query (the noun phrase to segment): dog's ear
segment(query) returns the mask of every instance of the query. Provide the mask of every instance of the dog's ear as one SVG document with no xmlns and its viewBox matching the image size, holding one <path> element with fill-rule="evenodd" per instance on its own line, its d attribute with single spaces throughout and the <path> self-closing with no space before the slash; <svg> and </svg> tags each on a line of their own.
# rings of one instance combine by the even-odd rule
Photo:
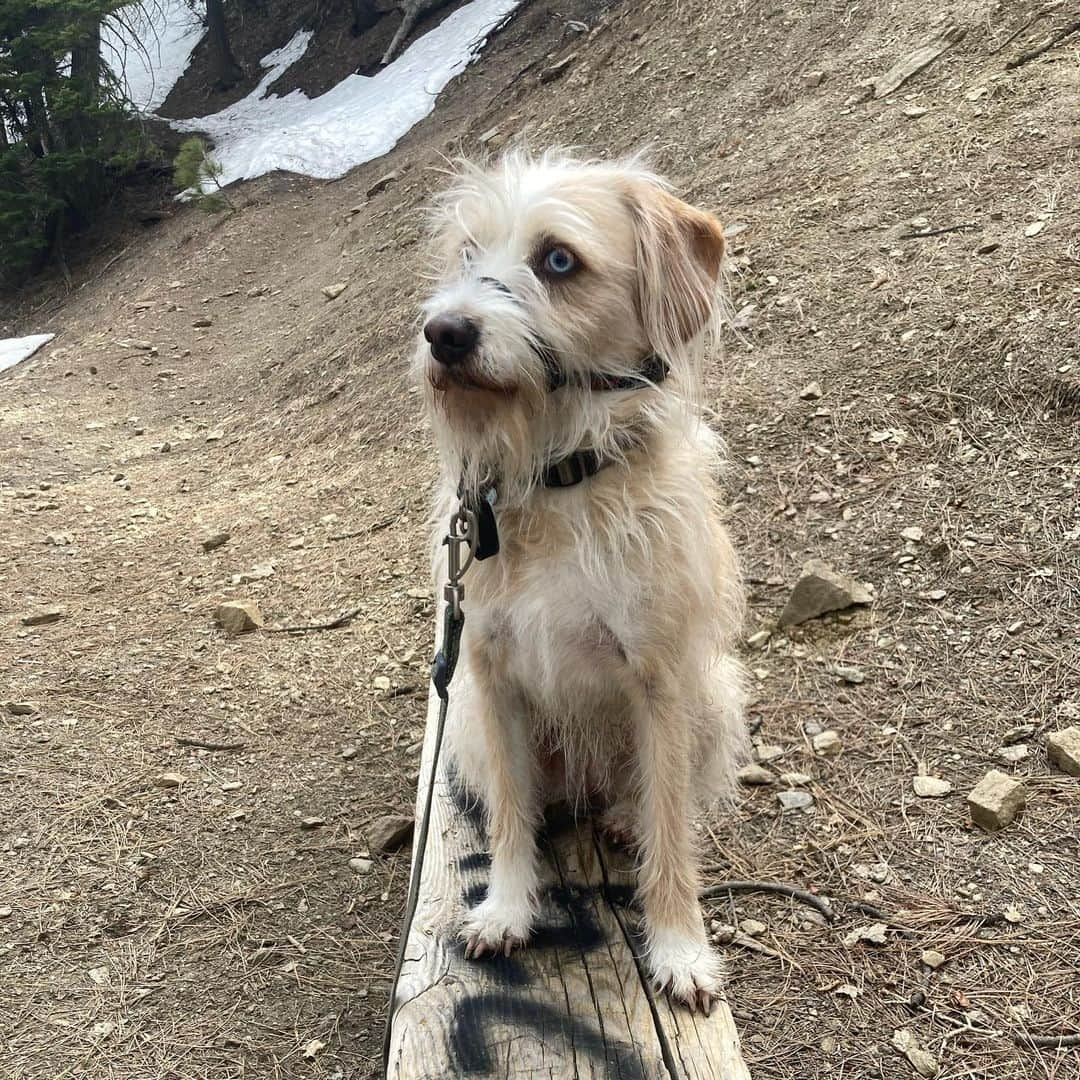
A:
<svg viewBox="0 0 1080 1080">
<path fill-rule="evenodd" d="M 696 338 L 715 318 L 719 309 L 720 278 L 725 252 L 724 229 L 712 215 L 687 204 L 654 183 L 645 181 L 635 185 L 630 198 L 636 235 L 639 316 L 654 348 L 663 355 Z"/>
</svg>

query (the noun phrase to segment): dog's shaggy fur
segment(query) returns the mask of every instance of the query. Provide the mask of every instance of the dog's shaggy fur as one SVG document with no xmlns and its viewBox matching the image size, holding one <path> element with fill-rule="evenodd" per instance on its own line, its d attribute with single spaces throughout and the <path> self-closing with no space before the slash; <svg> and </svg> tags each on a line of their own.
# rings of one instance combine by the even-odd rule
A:
<svg viewBox="0 0 1080 1080">
<path fill-rule="evenodd" d="M 537 908 L 536 827 L 547 799 L 602 801 L 609 828 L 631 834 L 638 851 L 649 969 L 657 985 L 688 1005 L 708 1009 L 722 974 L 703 927 L 690 822 L 694 811 L 725 793 L 744 748 L 741 669 L 732 654 L 744 604 L 738 566 L 717 505 L 718 444 L 697 409 L 703 356 L 721 305 L 722 229 L 713 217 L 680 201 L 640 162 L 580 162 L 556 153 L 534 159 L 519 151 L 489 170 L 465 164 L 436 209 L 436 238 L 441 285 L 424 308 L 427 318 L 467 319 L 479 335 L 466 356 L 440 361 L 426 341 L 419 342 L 412 369 L 426 399 L 440 453 L 441 481 L 434 511 L 436 581 L 445 581 L 443 538 L 461 480 L 469 491 L 495 477 L 501 553 L 472 567 L 465 580 L 467 619 L 447 738 L 458 773 L 485 806 L 492 850 L 489 894 L 466 917 L 463 932 L 471 957 L 526 944 Z M 585 447 L 610 463 L 575 487 L 551 489 L 537 483 L 545 465 Z M 629 391 L 590 388 L 590 375 L 631 376 L 654 351 L 671 367 L 668 380 Z M 551 391 L 543 356 L 556 357 L 570 382 Z"/>
</svg>

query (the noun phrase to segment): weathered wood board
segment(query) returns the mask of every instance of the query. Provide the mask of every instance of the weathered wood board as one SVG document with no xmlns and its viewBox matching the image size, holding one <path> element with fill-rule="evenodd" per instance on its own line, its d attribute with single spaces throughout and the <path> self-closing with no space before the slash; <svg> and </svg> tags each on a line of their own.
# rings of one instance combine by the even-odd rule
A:
<svg viewBox="0 0 1080 1080">
<path fill-rule="evenodd" d="M 540 840 L 546 868 L 542 912 L 531 945 L 511 957 L 466 961 L 457 934 L 463 912 L 484 895 L 489 862 L 480 814 L 449 781 L 444 758 L 439 767 L 418 903 L 407 939 L 392 1015 L 387 1073 L 389 1080 L 444 1080 L 449 1077 L 560 1078 L 643 1080 L 676 1077 L 697 1080 L 750 1080 L 728 1004 L 719 1001 L 708 1019 L 673 1005 L 647 987 L 636 957 L 632 870 L 623 856 L 609 850 L 588 822 L 550 816 Z M 432 693 L 420 773 L 417 814 L 421 816 L 433 761 L 438 698 Z"/>
</svg>

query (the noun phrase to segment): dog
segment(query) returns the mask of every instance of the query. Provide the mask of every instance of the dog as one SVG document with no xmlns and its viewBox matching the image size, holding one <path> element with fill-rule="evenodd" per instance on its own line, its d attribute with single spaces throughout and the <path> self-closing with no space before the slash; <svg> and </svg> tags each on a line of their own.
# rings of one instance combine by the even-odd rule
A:
<svg viewBox="0 0 1080 1080">
<path fill-rule="evenodd" d="M 445 741 L 459 779 L 483 803 L 493 859 L 487 897 L 467 913 L 461 933 L 470 959 L 525 946 L 538 910 L 537 828 L 546 803 L 562 799 L 604 806 L 603 827 L 634 842 L 644 923 L 645 961 L 655 986 L 691 1008 L 709 1012 L 723 973 L 703 925 L 691 822 L 694 812 L 730 792 L 745 749 L 743 672 L 733 653 L 744 603 L 738 563 L 718 505 L 720 446 L 699 413 L 703 362 L 722 313 L 723 229 L 714 217 L 681 201 L 639 160 L 583 161 L 557 151 L 534 157 L 519 149 L 489 168 L 464 163 L 434 209 L 433 247 L 439 285 L 425 306 L 411 373 L 423 393 L 442 468 L 433 513 L 433 562 L 437 584 L 445 581 L 445 524 L 461 501 L 491 516 L 498 531 L 499 553 L 469 567 L 467 610 Z"/>
</svg>

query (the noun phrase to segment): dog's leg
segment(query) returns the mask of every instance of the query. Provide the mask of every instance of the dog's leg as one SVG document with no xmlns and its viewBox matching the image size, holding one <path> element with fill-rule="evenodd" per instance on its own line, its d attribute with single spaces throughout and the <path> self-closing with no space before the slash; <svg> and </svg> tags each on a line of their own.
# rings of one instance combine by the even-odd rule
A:
<svg viewBox="0 0 1080 1080">
<path fill-rule="evenodd" d="M 693 1009 L 699 1008 L 707 1014 L 721 987 L 722 964 L 708 943 L 698 898 L 699 882 L 689 823 L 691 808 L 691 729 L 676 673 L 653 674 L 643 679 L 640 690 L 634 695 L 633 707 L 638 756 L 640 814 L 638 825 L 640 846 L 639 887 L 643 902 L 648 951 L 646 961 L 657 987 Z"/>
<path fill-rule="evenodd" d="M 462 930 L 467 958 L 502 952 L 506 955 L 527 942 L 535 915 L 538 886 L 536 836 L 539 814 L 538 798 L 539 786 L 538 767 L 524 703 L 513 690 L 501 685 L 491 663 L 477 661 L 477 720 L 482 724 L 486 756 L 486 811 L 492 860 L 487 897 L 468 913 Z"/>
</svg>

